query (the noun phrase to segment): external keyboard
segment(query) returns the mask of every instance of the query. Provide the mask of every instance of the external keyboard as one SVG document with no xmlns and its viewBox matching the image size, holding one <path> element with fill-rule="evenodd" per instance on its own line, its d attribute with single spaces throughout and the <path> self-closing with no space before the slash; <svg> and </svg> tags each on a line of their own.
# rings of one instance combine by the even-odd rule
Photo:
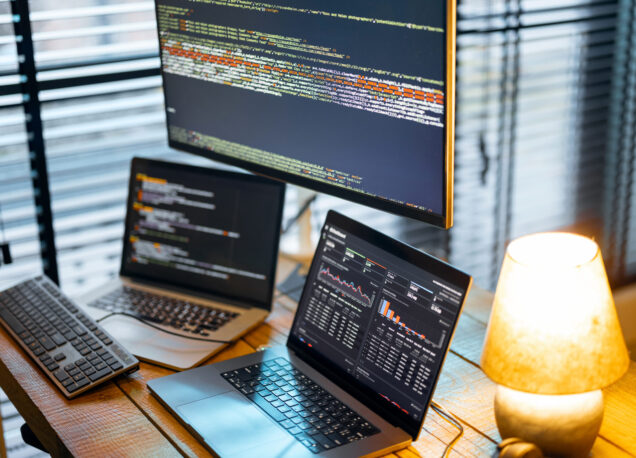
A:
<svg viewBox="0 0 636 458">
<path fill-rule="evenodd" d="M 295 368 L 285 358 L 277 358 L 221 374 L 225 379 L 253 402 L 313 453 L 318 453 L 368 437 L 379 432 L 379 430 L 343 403 L 334 397 L 299 370 Z"/>
<path fill-rule="evenodd" d="M 211 331 L 215 331 L 236 317 L 238 313 L 228 311 L 156 294 L 124 286 L 90 303 L 90 306 L 114 313 L 122 313 L 137 316 L 140 320 L 163 325 L 193 334 L 207 336 Z"/>
<path fill-rule="evenodd" d="M 137 370 L 139 366 L 138 360 L 120 345 L 99 325 L 64 295 L 54 283 L 44 276 L 37 276 L 0 292 L 0 322 L 20 345 L 64 394 L 68 398 L 73 398 L 95 386 L 120 374 Z"/>
</svg>

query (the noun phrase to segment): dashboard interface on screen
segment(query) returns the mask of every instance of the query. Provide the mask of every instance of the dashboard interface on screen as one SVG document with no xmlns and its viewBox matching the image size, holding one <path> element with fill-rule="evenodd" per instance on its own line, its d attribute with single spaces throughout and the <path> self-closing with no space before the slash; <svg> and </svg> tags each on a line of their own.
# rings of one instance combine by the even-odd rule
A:
<svg viewBox="0 0 636 458">
<path fill-rule="evenodd" d="M 454 65 L 454 48 L 448 41 L 454 34 L 454 21 L 449 21 L 449 5 L 444 1 L 401 0 L 380 2 L 365 0 L 272 0 L 266 3 L 241 0 L 156 0 L 156 8 L 170 145 L 362 203 L 443 226 L 450 226 L 452 179 L 452 127 L 453 88 L 448 66 Z"/>
<path fill-rule="evenodd" d="M 338 226 L 325 224 L 292 331 L 292 336 L 333 365 L 379 395 L 389 407 L 398 411 L 417 423 L 424 415 L 468 288 L 468 282 L 454 284 L 353 234 Z"/>
</svg>

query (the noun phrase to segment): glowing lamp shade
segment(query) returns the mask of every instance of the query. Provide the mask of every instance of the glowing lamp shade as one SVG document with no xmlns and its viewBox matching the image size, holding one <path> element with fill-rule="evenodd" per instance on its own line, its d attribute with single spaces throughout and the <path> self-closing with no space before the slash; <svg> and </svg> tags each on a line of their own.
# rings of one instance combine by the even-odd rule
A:
<svg viewBox="0 0 636 458">
<path fill-rule="evenodd" d="M 585 392 L 605 387 L 620 378 L 628 369 L 629 359 L 598 245 L 588 238 L 568 233 L 542 233 L 519 238 L 509 245 L 501 271 L 481 360 L 483 370 L 493 381 L 516 390 L 542 394 L 571 394 Z"/>
<path fill-rule="evenodd" d="M 481 367 L 488 376 L 499 385 L 495 400 L 495 413 L 501 437 L 518 436 L 537 443 L 549 455 L 581 455 L 591 448 L 602 420 L 603 403 L 600 389 L 616 381 L 628 370 L 629 359 L 598 245 L 586 237 L 565 233 L 540 233 L 519 238 L 509 245 L 501 270 L 481 359 Z M 582 420 L 585 408 L 590 420 Z M 534 414 L 533 406 L 542 405 Z M 554 405 L 553 414 L 546 405 Z"/>
</svg>

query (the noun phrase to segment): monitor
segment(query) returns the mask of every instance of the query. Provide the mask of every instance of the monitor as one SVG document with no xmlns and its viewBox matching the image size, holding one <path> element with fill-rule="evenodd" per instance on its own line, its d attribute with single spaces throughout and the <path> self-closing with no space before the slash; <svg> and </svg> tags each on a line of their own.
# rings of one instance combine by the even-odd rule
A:
<svg viewBox="0 0 636 458">
<path fill-rule="evenodd" d="M 241 0 L 156 0 L 156 8 L 169 142 L 171 146 L 312 189 L 446 228 L 452 225 L 455 28 L 455 0 L 432 2 L 409 0 L 386 2 L 319 0 L 275 0 L 260 2 Z"/>
</svg>

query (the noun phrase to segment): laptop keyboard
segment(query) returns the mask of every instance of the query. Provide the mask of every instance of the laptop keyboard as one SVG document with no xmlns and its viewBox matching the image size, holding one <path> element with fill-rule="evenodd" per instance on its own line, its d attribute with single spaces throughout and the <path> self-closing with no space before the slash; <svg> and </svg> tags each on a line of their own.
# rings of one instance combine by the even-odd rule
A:
<svg viewBox="0 0 636 458">
<path fill-rule="evenodd" d="M 144 321 L 171 327 L 179 330 L 198 335 L 207 336 L 213 331 L 217 330 L 238 316 L 238 313 L 202 305 L 198 305 L 194 303 L 123 286 L 89 304 L 90 306 L 114 313 L 120 312 L 134 315 Z"/>
<path fill-rule="evenodd" d="M 325 390 L 283 358 L 277 358 L 221 374 L 224 378 L 259 407 L 307 448 L 315 454 L 368 437 L 379 432 L 379 430 Z"/>
</svg>

